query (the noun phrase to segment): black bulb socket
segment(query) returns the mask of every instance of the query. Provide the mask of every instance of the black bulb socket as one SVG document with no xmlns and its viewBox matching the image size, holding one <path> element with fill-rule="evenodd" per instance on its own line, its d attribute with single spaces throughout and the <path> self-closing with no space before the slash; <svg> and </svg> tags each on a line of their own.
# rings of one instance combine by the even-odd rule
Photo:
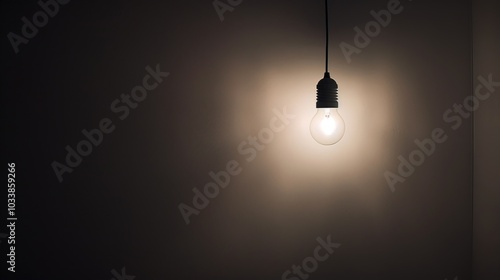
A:
<svg viewBox="0 0 500 280">
<path fill-rule="evenodd" d="M 338 108 L 338 85 L 336 81 L 331 78 L 329 72 L 325 72 L 324 78 L 319 81 L 316 87 L 317 89 L 317 93 L 316 108 Z"/>
</svg>

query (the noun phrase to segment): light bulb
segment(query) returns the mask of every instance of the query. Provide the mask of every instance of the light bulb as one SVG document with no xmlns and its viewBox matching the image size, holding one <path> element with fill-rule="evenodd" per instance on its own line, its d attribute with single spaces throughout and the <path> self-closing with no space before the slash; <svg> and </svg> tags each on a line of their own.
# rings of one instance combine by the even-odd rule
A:
<svg viewBox="0 0 500 280">
<path fill-rule="evenodd" d="M 345 125 L 344 121 L 338 112 L 338 108 L 318 108 L 316 115 L 313 118 L 310 124 L 310 132 L 315 141 L 323 145 L 331 145 L 336 143 L 341 140 L 344 134 L 345 130 Z"/>
<path fill-rule="evenodd" d="M 340 141 L 344 135 L 345 129 L 345 125 L 344 121 L 338 112 L 338 86 L 335 80 L 331 79 L 329 73 L 325 72 L 324 78 L 319 81 L 317 85 L 317 93 L 316 108 L 318 109 L 310 124 L 310 132 L 315 141 L 323 145 L 331 145 Z"/>
</svg>

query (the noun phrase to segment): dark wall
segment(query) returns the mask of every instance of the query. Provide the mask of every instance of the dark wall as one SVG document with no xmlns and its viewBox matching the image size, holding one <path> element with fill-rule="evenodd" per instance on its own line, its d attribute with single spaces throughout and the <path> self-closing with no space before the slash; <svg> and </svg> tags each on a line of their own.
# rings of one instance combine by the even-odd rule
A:
<svg viewBox="0 0 500 280">
<path fill-rule="evenodd" d="M 311 262 L 318 244 L 330 241 L 334 252 L 307 273 L 310 279 L 472 279 L 472 179 L 488 181 L 491 173 L 473 176 L 473 125 L 468 111 L 461 116 L 453 104 L 463 104 L 476 81 L 471 81 L 471 1 L 402 0 L 389 22 L 353 53 L 349 63 L 340 46 L 342 42 L 355 47 L 356 26 L 362 29 L 374 19 L 371 11 L 387 10 L 389 1 L 330 1 L 331 73 L 339 85 L 340 111 L 348 127 L 343 140 L 329 148 L 315 143 L 309 133 L 309 123 L 315 113 L 315 87 L 324 72 L 324 1 L 244 1 L 219 17 L 211 0 L 200 1 L 72 1 L 64 5 L 26 44 L 20 44 L 17 55 L 7 37 L 10 31 L 21 35 L 24 15 L 30 19 L 40 8 L 36 1 L 2 1 L 2 103 L 5 162 L 15 162 L 17 179 L 16 275 L 21 279 L 118 279 L 121 272 L 143 279 L 302 279 L 298 275 L 284 273 L 295 265 Z M 143 101 L 130 103 L 128 115 L 121 98 L 143 83 L 148 67 L 171 73 L 143 96 Z M 215 184 L 211 171 L 228 183 L 196 210 L 193 201 L 196 191 Z M 99 144 L 79 160 L 67 152 L 87 139 L 82 130 L 93 131 Z M 481 116 L 476 113 L 477 145 L 481 142 Z M 178 208 L 192 206 L 188 224 Z M 101 140 L 94 130 L 104 121 L 105 130 Z M 492 97 L 481 113 L 494 112 Z M 8 248 L 4 238 L 0 245 L 4 259 Z M 58 178 L 53 165 L 68 171 Z M 490 138 L 483 138 L 485 147 L 497 143 Z M 475 161 L 494 165 L 477 154 Z M 498 128 L 498 115 L 489 125 Z M 283 111 L 294 116 L 282 121 Z M 2 274 L 8 269 L 5 261 L 1 263 Z M 251 144 L 252 136 L 257 136 L 258 144 Z M 224 175 L 227 169 L 238 175 Z"/>
<path fill-rule="evenodd" d="M 500 90 L 497 85 L 495 90 L 485 101 L 475 113 L 474 178 L 474 257 L 475 279 L 500 279 L 500 220 L 498 216 L 500 212 L 500 179 L 498 173 L 500 169 L 500 149 L 498 143 L 500 143 Z M 500 36 L 498 32 L 498 26 L 500 26 L 500 18 L 497 11 L 500 10 L 500 3 L 496 1 L 489 1 L 482 0 L 475 1 L 474 18 L 474 77 L 492 75 L 494 82 L 500 81 Z M 476 77 L 474 86 L 478 87 L 482 84 Z M 483 87 L 480 92 L 487 92 Z"/>
</svg>

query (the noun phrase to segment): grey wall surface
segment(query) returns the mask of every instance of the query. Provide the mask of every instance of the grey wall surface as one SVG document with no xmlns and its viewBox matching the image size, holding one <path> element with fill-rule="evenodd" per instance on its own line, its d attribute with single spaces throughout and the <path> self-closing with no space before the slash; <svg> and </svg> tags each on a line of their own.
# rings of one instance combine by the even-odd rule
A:
<svg viewBox="0 0 500 280">
<path fill-rule="evenodd" d="M 499 175 L 500 167 L 500 109 L 500 90 L 498 86 L 480 106 L 475 113 L 474 178 L 474 279 L 500 279 L 500 179 Z M 483 84 L 476 77 L 492 75 L 497 84 L 500 80 L 500 36 L 498 30 L 500 23 L 500 18 L 498 14 L 500 3 L 496 1 L 479 0 L 474 2 L 474 66 L 475 88 Z M 479 89 L 481 93 L 488 93 L 484 87 Z"/>
<path fill-rule="evenodd" d="M 476 273 L 494 271 L 489 247 L 495 241 L 488 228 L 495 214 L 488 214 L 495 200 L 486 193 L 492 190 L 496 163 L 488 147 L 497 147 L 498 133 L 488 138 L 488 131 L 498 127 L 498 97 L 491 97 L 476 113 L 476 156 L 473 155 L 473 121 L 466 111 L 462 117 L 454 105 L 464 103 L 477 83 L 471 78 L 471 1 L 402 0 L 386 23 L 367 40 L 356 39 L 356 27 L 364 30 L 375 22 L 373 14 L 388 9 L 389 0 L 330 1 L 331 75 L 339 84 L 340 112 L 347 126 L 345 137 L 333 147 L 320 146 L 311 138 L 308 126 L 315 113 L 315 84 L 324 76 L 323 0 L 220 1 L 232 7 L 220 17 L 211 1 L 79 1 L 59 5 L 59 10 L 37 34 L 19 46 L 17 55 L 9 41 L 8 33 L 22 34 L 23 16 L 31 19 L 41 9 L 37 1 L 2 1 L 2 116 L 5 134 L 5 162 L 16 162 L 19 225 L 17 228 L 17 275 L 20 279 L 117 279 L 120 272 L 135 276 L 135 279 L 473 279 L 472 180 L 480 185 L 474 199 L 485 204 L 476 209 Z M 102 142 L 63 175 L 61 182 L 53 169 L 54 161 L 69 166 L 67 148 L 77 149 L 87 139 L 82 131 L 98 128 L 104 118 L 114 125 L 114 131 L 103 134 Z M 171 73 L 128 112 L 112 109 L 124 105 L 121 94 L 129 94 L 143 84 L 147 66 Z M 236 169 L 208 203 L 194 194 L 218 182 L 209 174 Z M 321 242 L 332 242 L 333 252 L 321 248 L 320 254 L 332 253 L 314 266 L 315 249 Z M 474 75 L 499 71 L 485 54 L 484 63 L 492 68 L 477 69 Z M 178 206 L 194 208 L 187 224 Z M 358 49 L 348 58 L 341 49 L 348 44 Z M 476 35 L 487 48 L 489 35 Z M 282 121 L 283 110 L 295 117 Z"/>
</svg>

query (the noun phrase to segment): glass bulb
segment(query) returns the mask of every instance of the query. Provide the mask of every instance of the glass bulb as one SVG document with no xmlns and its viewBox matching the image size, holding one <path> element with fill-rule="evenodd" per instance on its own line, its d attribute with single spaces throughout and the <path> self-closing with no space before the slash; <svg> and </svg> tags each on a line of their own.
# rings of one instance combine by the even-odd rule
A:
<svg viewBox="0 0 500 280">
<path fill-rule="evenodd" d="M 326 145 L 331 145 L 336 143 L 341 140 L 344 134 L 345 130 L 345 125 L 344 121 L 338 112 L 338 108 L 318 108 L 316 115 L 313 118 L 310 124 L 310 131 L 312 136 L 319 144 Z"/>
</svg>

